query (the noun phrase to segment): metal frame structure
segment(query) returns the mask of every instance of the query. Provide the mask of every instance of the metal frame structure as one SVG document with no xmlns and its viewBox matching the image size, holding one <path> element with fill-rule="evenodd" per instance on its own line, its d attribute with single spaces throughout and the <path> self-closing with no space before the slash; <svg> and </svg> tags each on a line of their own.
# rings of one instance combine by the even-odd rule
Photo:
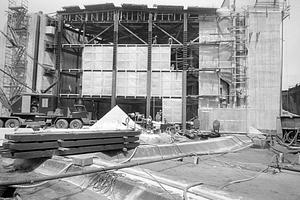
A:
<svg viewBox="0 0 300 200">
<path fill-rule="evenodd" d="M 27 62 L 26 58 L 28 38 L 28 18 L 27 14 L 28 10 L 28 0 L 22 0 L 20 3 L 14 0 L 9 0 L 8 8 L 7 25 L 6 33 L 2 32 L 7 39 L 6 41 L 5 54 L 5 62 L 4 69 L 0 71 L 3 75 L 3 88 L 0 88 L 0 93 L 2 106 L 6 107 L 8 110 L 10 103 L 10 99 L 18 95 L 25 90 L 23 89 L 28 87 L 25 82 L 26 80 L 26 70 Z"/>
<path fill-rule="evenodd" d="M 224 39 L 223 37 L 214 42 L 208 44 L 199 42 L 199 28 L 202 20 L 217 17 L 217 8 L 211 8 L 189 7 L 185 10 L 183 6 L 169 6 L 159 5 L 154 8 L 149 8 L 145 5 L 122 4 L 120 8 L 111 3 L 106 4 L 86 5 L 84 10 L 77 6 L 63 7 L 64 10 L 58 12 L 59 28 L 58 28 L 56 44 L 56 68 L 60 74 L 58 76 L 61 83 L 64 76 L 69 76 L 78 77 L 84 71 L 78 66 L 72 68 L 61 65 L 61 55 L 63 51 L 81 57 L 83 47 L 90 46 L 113 46 L 112 87 L 112 94 L 110 103 L 112 108 L 116 103 L 116 78 L 118 70 L 116 65 L 117 61 L 117 50 L 119 46 L 129 45 L 148 46 L 147 79 L 146 116 L 150 116 L 151 112 L 151 100 L 155 104 L 157 97 L 151 95 L 151 72 L 153 72 L 151 65 L 151 50 L 154 45 L 170 45 L 172 50 L 171 62 L 175 70 L 182 72 L 182 124 L 185 125 L 186 119 L 187 105 L 200 97 L 199 93 L 189 94 L 189 89 L 190 85 L 198 90 L 198 81 L 194 81 L 198 76 L 198 72 L 214 71 L 218 74 L 224 67 L 220 64 L 215 68 L 199 68 L 197 58 L 199 55 L 199 46 L 204 45 L 220 45 L 222 42 L 233 43 L 235 51 L 232 62 L 234 64 L 226 70 L 232 70 L 234 77 L 232 81 L 235 85 L 233 93 L 228 95 L 229 100 L 233 106 L 242 106 L 242 101 L 238 94 L 239 90 L 245 90 L 246 86 L 246 62 L 247 52 L 245 44 L 245 25 L 243 21 L 244 17 L 234 17 L 234 21 L 237 26 L 231 28 L 231 34 Z M 84 98 L 93 100 L 103 98 L 103 96 L 83 96 L 79 93 L 75 94 L 64 94 L 59 83 L 57 93 L 62 98 Z M 77 43 L 71 43 L 65 39 L 64 35 L 67 30 L 78 34 Z M 80 80 L 75 83 L 80 87 Z M 139 98 L 133 96 L 132 100 L 139 99 Z M 235 99 L 233 102 L 231 96 Z M 246 105 L 245 100 L 243 104 Z M 198 103 L 196 105 L 198 109 Z"/>
</svg>

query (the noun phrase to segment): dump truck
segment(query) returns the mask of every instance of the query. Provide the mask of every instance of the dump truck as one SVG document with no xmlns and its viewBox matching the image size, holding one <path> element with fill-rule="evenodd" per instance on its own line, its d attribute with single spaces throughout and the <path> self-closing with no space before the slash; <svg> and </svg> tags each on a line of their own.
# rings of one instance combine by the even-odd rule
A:
<svg viewBox="0 0 300 200">
<path fill-rule="evenodd" d="M 58 108 L 58 97 L 51 94 L 35 93 L 25 93 L 13 98 L 14 99 L 10 106 L 10 116 L 0 116 L 0 127 L 14 128 L 21 127 L 27 127 L 40 126 L 40 127 L 53 125 L 57 128 L 70 128 L 74 129 L 81 128 L 85 125 L 89 125 L 92 124 L 92 120 L 90 119 L 89 114 L 86 110 L 85 106 L 80 104 L 76 104 L 71 107 Z"/>
</svg>

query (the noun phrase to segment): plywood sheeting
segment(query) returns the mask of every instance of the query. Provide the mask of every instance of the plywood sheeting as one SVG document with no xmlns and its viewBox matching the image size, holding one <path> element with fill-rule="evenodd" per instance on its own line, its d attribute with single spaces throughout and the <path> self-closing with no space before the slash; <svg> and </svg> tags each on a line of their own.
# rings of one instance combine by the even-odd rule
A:
<svg viewBox="0 0 300 200">
<path fill-rule="evenodd" d="M 84 72 L 82 76 L 83 80 L 82 81 L 82 94 L 85 95 L 106 95 L 110 96 L 111 95 L 112 83 L 112 73 L 110 72 Z"/>
<path fill-rule="evenodd" d="M 82 69 L 85 70 L 110 70 L 112 69 L 113 57 L 113 47 L 111 46 L 103 46 L 99 47 L 84 47 L 82 55 Z"/>
<path fill-rule="evenodd" d="M 146 89 L 147 77 L 147 73 L 145 72 L 118 72 L 117 77 L 117 95 L 120 96 L 146 96 Z"/>
<path fill-rule="evenodd" d="M 166 47 L 156 47 L 155 45 L 152 49 L 152 69 L 155 70 L 170 70 L 171 62 L 171 48 L 170 46 Z"/>
<path fill-rule="evenodd" d="M 118 47 L 117 54 L 118 55 L 117 62 L 117 68 L 123 70 L 146 70 L 147 68 L 147 51 L 148 53 L 147 47 L 140 47 L 134 46 L 132 47 Z"/>
<path fill-rule="evenodd" d="M 152 96 L 156 96 L 161 97 L 165 96 L 172 97 L 181 97 L 182 79 L 181 72 L 152 72 Z M 144 46 L 119 46 L 117 50 L 117 70 L 147 70 L 148 49 Z M 146 72 L 126 72 L 119 71 L 117 74 L 117 96 L 146 96 L 146 86 L 147 76 Z M 102 46 L 100 47 L 85 47 L 83 52 L 82 61 L 82 66 L 83 70 L 112 70 L 113 48 L 106 46 Z M 111 82 L 112 72 L 98 72 L 100 71 L 88 72 L 84 71 L 82 79 L 82 94 L 87 95 L 111 95 Z M 152 69 L 161 71 L 164 70 L 170 70 L 171 46 L 154 46 L 152 49 Z"/>
<path fill-rule="evenodd" d="M 182 114 L 182 100 L 180 99 L 168 99 L 164 98 L 163 100 L 162 98 L 162 110 L 163 116 L 162 116 L 167 122 L 174 123 L 179 123 L 181 122 Z"/>
<path fill-rule="evenodd" d="M 181 97 L 182 93 L 182 72 L 152 72 L 152 96 L 163 97 Z M 147 72 L 117 72 L 117 96 L 146 96 L 146 90 Z M 82 89 L 82 95 L 111 95 L 112 76 L 112 72 L 98 72 L 83 72 Z"/>
<path fill-rule="evenodd" d="M 182 73 L 180 72 L 152 72 L 152 85 L 151 83 L 152 91 L 152 96 L 157 96 L 161 97 L 165 96 L 172 97 L 181 97 L 182 93 Z"/>
<path fill-rule="evenodd" d="M 219 93 L 219 78 L 217 74 L 218 73 L 212 72 L 199 72 L 199 95 L 207 95 L 209 96 L 214 95 L 218 95 Z"/>
<path fill-rule="evenodd" d="M 203 45 L 199 46 L 199 67 L 202 68 L 230 68 L 232 64 L 232 45 L 229 43 L 222 43 L 224 44 L 216 45 Z"/>
<path fill-rule="evenodd" d="M 117 50 L 117 69 L 122 70 L 147 70 L 148 51 L 147 47 L 143 46 L 119 46 Z M 84 70 L 112 70 L 113 52 L 113 47 L 109 46 L 101 46 L 99 47 L 84 47 L 83 53 L 82 55 L 83 61 L 82 65 Z M 152 70 L 170 70 L 171 48 L 170 46 L 154 46 L 152 49 Z"/>
</svg>

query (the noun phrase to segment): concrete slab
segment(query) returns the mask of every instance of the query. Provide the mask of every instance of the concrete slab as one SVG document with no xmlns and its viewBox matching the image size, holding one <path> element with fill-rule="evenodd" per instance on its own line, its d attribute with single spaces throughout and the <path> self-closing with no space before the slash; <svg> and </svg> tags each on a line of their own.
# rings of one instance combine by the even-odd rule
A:
<svg viewBox="0 0 300 200">
<path fill-rule="evenodd" d="M 2 144 L 5 139 L 5 134 L 11 134 L 15 132 L 33 132 L 33 129 L 31 128 L 17 128 L 19 129 L 11 128 L 0 128 L 0 146 L 2 146 Z"/>
</svg>

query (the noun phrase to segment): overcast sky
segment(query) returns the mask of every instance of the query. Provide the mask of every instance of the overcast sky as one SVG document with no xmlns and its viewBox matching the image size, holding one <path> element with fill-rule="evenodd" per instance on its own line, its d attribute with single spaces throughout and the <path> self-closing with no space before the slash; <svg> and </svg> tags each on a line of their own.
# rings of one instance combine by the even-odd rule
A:
<svg viewBox="0 0 300 200">
<path fill-rule="evenodd" d="M 297 83 L 300 83 L 300 41 L 300 0 L 290 0 L 291 8 L 291 16 L 285 20 L 284 25 L 284 54 L 283 83 L 283 90 L 293 86 Z M 186 6 L 188 5 L 195 6 L 199 5 L 207 7 L 211 6 L 215 3 L 219 3 L 223 1 L 223 0 L 159 0 L 135 1 L 133 0 L 66 0 L 29 0 L 29 12 L 35 12 L 42 11 L 45 13 L 52 13 L 60 9 L 64 6 L 77 5 L 83 6 L 82 5 L 112 2 L 119 6 L 122 3 L 134 3 L 143 4 L 147 3 L 150 7 L 154 4 L 165 4 L 182 5 Z M 2 31 L 6 20 L 5 16 L 6 16 L 5 10 L 7 9 L 8 0 L 0 0 L 0 27 Z"/>
</svg>

